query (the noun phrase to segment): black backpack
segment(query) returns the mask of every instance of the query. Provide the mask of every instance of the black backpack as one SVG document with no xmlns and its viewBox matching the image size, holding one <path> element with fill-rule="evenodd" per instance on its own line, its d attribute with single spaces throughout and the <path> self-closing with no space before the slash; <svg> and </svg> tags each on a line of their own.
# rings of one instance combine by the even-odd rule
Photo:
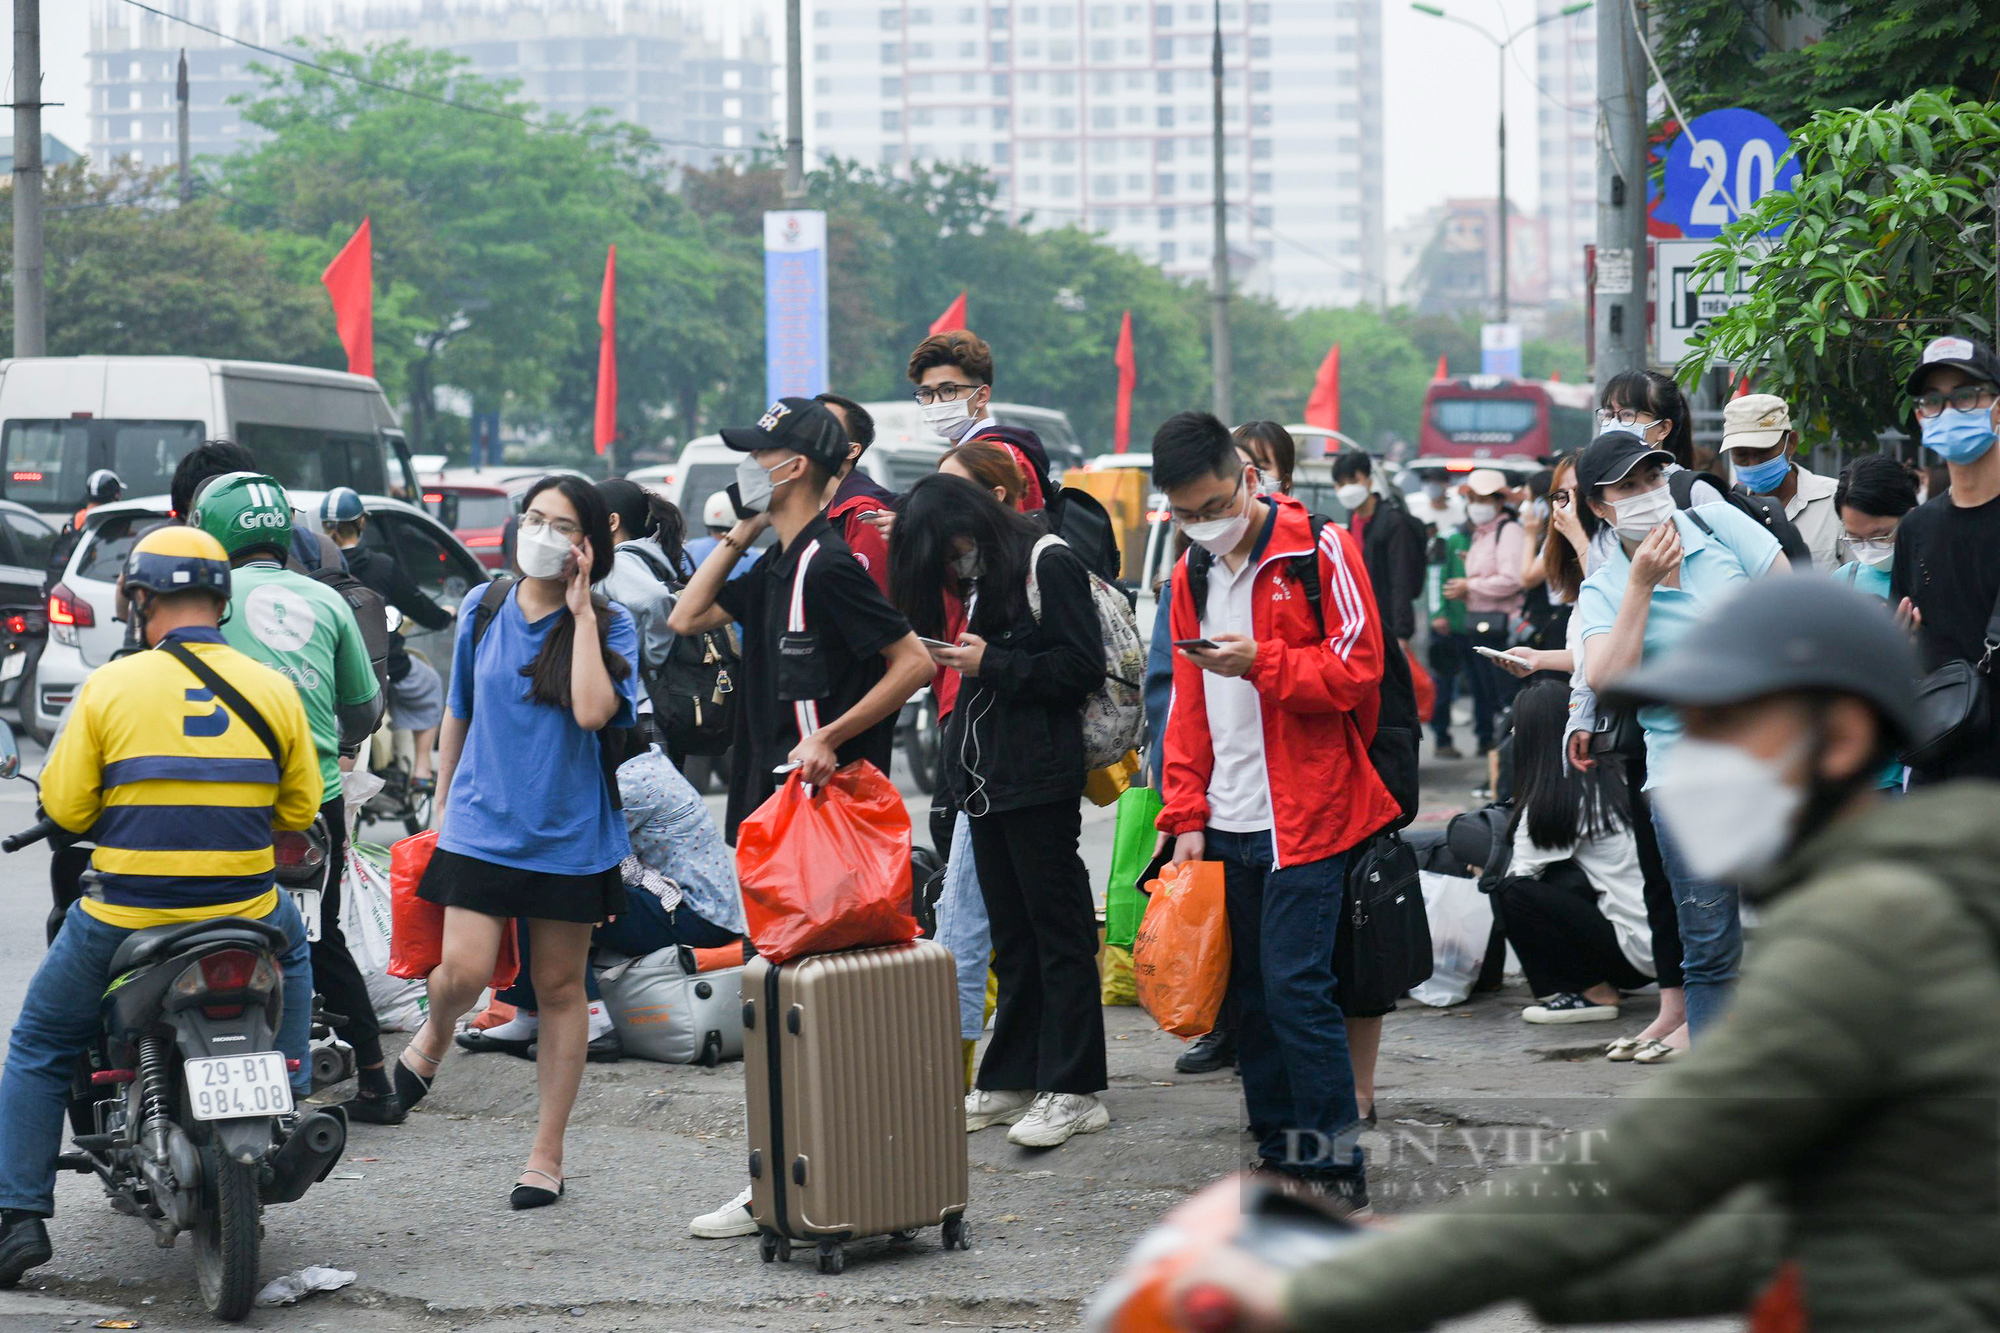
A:
<svg viewBox="0 0 2000 1333">
<path fill-rule="evenodd" d="M 1419 810 L 1418 756 L 1421 731 L 1412 673 L 1400 646 L 1384 632 L 1384 670 L 1379 689 L 1378 729 L 1368 748 L 1368 758 L 1401 811 L 1388 827 L 1395 831 L 1413 822 Z M 1331 520 L 1315 513 L 1308 516 L 1315 536 L 1315 551 L 1287 560 L 1287 574 L 1299 584 L 1324 633 L 1324 621 L 1317 557 L 1317 538 Z M 1185 558 L 1189 591 L 1197 608 L 1205 606 L 1208 572 L 1214 558 L 1203 546 L 1191 545 Z"/>
<path fill-rule="evenodd" d="M 730 629 L 726 627 L 697 634 L 676 636 L 666 662 L 656 667 L 641 662 L 641 678 L 653 706 L 655 725 L 666 748 L 675 755 L 716 756 L 730 748 L 736 705 L 733 681 L 740 672 L 741 657 Z M 636 542 L 619 546 L 634 553 L 662 583 L 678 595 L 684 584 L 662 558 Z"/>
<path fill-rule="evenodd" d="M 1683 469 L 1668 476 L 1670 493 L 1677 508 L 1688 512 L 1690 518 L 1706 535 L 1714 536 L 1713 531 L 1696 511 L 1693 490 L 1698 483 L 1706 483 L 1719 492 L 1727 503 L 1757 523 L 1778 541 L 1782 551 L 1796 571 L 1813 570 L 1813 557 L 1808 544 L 1784 511 L 1784 504 L 1774 496 L 1753 494 L 1739 483 L 1726 483 L 1712 475 Z"/>
<path fill-rule="evenodd" d="M 383 698 L 386 703 L 390 681 L 388 668 L 392 639 L 388 625 L 385 602 L 381 595 L 341 567 L 323 567 L 303 571 L 307 576 L 332 588 L 346 601 L 358 625 Z"/>
</svg>

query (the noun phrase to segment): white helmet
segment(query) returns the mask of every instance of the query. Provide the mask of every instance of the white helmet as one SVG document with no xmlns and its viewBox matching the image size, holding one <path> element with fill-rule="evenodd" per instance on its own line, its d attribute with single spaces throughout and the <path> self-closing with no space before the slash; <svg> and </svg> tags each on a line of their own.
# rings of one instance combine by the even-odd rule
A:
<svg viewBox="0 0 2000 1333">
<path fill-rule="evenodd" d="M 726 491 L 718 491 L 711 494 L 703 505 L 702 520 L 705 526 L 711 528 L 728 528 L 734 525 L 736 518 L 734 508 Z"/>
</svg>

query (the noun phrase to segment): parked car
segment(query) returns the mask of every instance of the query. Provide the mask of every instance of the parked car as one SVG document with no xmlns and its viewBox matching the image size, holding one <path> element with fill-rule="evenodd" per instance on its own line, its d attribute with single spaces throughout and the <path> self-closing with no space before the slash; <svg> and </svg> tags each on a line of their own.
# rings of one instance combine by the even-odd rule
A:
<svg viewBox="0 0 2000 1333">
<path fill-rule="evenodd" d="M 117 581 L 133 544 L 145 533 L 169 519 L 168 497 L 157 495 L 102 506 L 93 511 L 61 577 L 48 595 L 49 643 L 21 686 L 22 721 L 41 736 L 51 736 L 84 680 L 125 645 L 126 624 L 113 618 Z M 470 588 L 489 579 L 487 569 L 449 530 L 417 506 L 377 495 L 362 496 L 370 519 L 363 536 L 365 546 L 390 551 L 420 589 L 443 606 L 455 608 Z M 430 631 L 406 624 L 406 642 L 449 678 L 453 628 Z M 296 510 L 315 515 L 324 493 L 316 490 L 289 490 L 289 497 Z"/>
<path fill-rule="evenodd" d="M 395 414 L 375 379 L 318 368 L 173 356 L 111 357 L 25 357 L 0 361 L 0 496 L 66 518 L 84 503 L 86 478 L 99 467 L 117 471 L 128 495 L 165 494 L 180 459 L 205 439 L 230 438 L 252 451 L 262 468 L 290 489 L 319 490 L 345 484 L 361 493 L 416 499 L 418 478 Z"/>
<path fill-rule="evenodd" d="M 516 499 L 506 488 L 494 485 L 439 482 L 425 485 L 423 496 L 424 508 L 464 543 L 488 570 L 500 571 L 506 567 L 504 543 L 506 525 L 516 511 Z"/>
<path fill-rule="evenodd" d="M 55 527 L 34 511 L 14 502 L 0 501 L 0 707 L 15 702 L 24 676 L 40 654 L 47 634 L 43 591 L 47 581 L 47 565 L 58 533 Z"/>
</svg>

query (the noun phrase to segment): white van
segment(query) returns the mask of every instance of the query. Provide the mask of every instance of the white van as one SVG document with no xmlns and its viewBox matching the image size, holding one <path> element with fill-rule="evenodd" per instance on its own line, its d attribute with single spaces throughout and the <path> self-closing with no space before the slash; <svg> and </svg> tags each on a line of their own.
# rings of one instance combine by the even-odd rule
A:
<svg viewBox="0 0 2000 1333">
<path fill-rule="evenodd" d="M 1066 469 L 1084 465 L 1087 457 L 1065 412 L 1031 405 L 995 401 L 989 404 L 987 412 L 999 425 L 1032 430 L 1043 444 L 1054 479 L 1058 480 Z M 893 399 L 862 404 L 876 423 L 876 448 L 884 444 L 924 444 L 944 448 L 947 442 L 927 426 L 914 399 Z"/>
<path fill-rule="evenodd" d="M 86 478 L 101 467 L 118 473 L 127 497 L 166 494 L 178 462 L 205 439 L 231 439 L 252 451 L 262 469 L 293 490 L 322 490 L 343 484 L 363 493 L 415 500 L 420 492 L 403 432 L 378 383 L 372 378 L 323 369 L 188 357 L 19 358 L 0 361 L 0 495 L 44 512 L 67 515 L 84 503 Z"/>
<path fill-rule="evenodd" d="M 663 475 L 645 481 L 678 506 L 686 518 L 690 536 L 702 535 L 701 518 L 704 504 L 712 494 L 725 490 L 735 479 L 738 462 L 747 456 L 729 448 L 718 433 L 691 439 L 683 448 L 678 461 Z M 863 454 L 859 469 L 889 490 L 900 493 L 909 489 L 918 480 L 935 472 L 946 448 L 940 443 L 912 443 L 884 438 L 879 427 L 876 443 Z"/>
</svg>

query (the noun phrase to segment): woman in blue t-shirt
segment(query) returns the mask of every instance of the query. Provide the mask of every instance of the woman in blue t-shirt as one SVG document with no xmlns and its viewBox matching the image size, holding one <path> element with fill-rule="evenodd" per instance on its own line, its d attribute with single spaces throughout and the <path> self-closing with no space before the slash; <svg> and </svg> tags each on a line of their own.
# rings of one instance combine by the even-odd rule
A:
<svg viewBox="0 0 2000 1333">
<path fill-rule="evenodd" d="M 1626 433 L 1605 433 L 1584 450 L 1576 466 L 1576 491 L 1587 503 L 1579 515 L 1590 531 L 1609 526 L 1617 541 L 1602 564 L 1583 582 L 1575 614 L 1588 685 L 1600 694 L 1618 678 L 1677 643 L 1700 617 L 1773 567 L 1782 552 L 1776 539 L 1731 504 L 1718 502 L 1683 511 L 1675 506 L 1665 473 L 1673 457 Z M 1695 1037 L 1725 1008 L 1742 952 L 1737 888 L 1702 873 L 1703 849 L 1687 847 L 1654 818 L 1661 854 L 1673 890 L 1683 949 L 1683 983 L 1690 1038 Z M 1666 757 L 1680 738 L 1681 724 L 1672 709 L 1644 708 L 1637 715 L 1645 736 L 1647 790 L 1658 786 L 1667 772 Z"/>
<path fill-rule="evenodd" d="M 584 980 L 593 925 L 625 910 L 625 892 L 618 868 L 631 849 L 624 821 L 612 804 L 599 732 L 608 727 L 630 728 L 636 720 L 638 634 L 629 614 L 591 591 L 610 569 L 614 552 L 605 505 L 590 483 L 565 475 L 541 479 L 524 497 L 515 560 L 522 577 L 509 589 L 481 635 L 477 630 L 484 587 L 472 589 L 461 606 L 438 772 L 438 843 L 417 895 L 446 909 L 441 961 L 429 977 L 429 1018 L 407 1047 L 396 1070 L 397 1091 L 407 1107 L 428 1093 L 458 1017 L 471 1008 L 491 977 L 505 931 L 516 917 L 528 919 L 532 976 L 540 1007 L 537 1134 L 526 1167 L 509 1200 L 514 1209 L 546 1206 L 562 1195 L 563 1137 L 586 1059 L 588 1017 Z"/>
</svg>

